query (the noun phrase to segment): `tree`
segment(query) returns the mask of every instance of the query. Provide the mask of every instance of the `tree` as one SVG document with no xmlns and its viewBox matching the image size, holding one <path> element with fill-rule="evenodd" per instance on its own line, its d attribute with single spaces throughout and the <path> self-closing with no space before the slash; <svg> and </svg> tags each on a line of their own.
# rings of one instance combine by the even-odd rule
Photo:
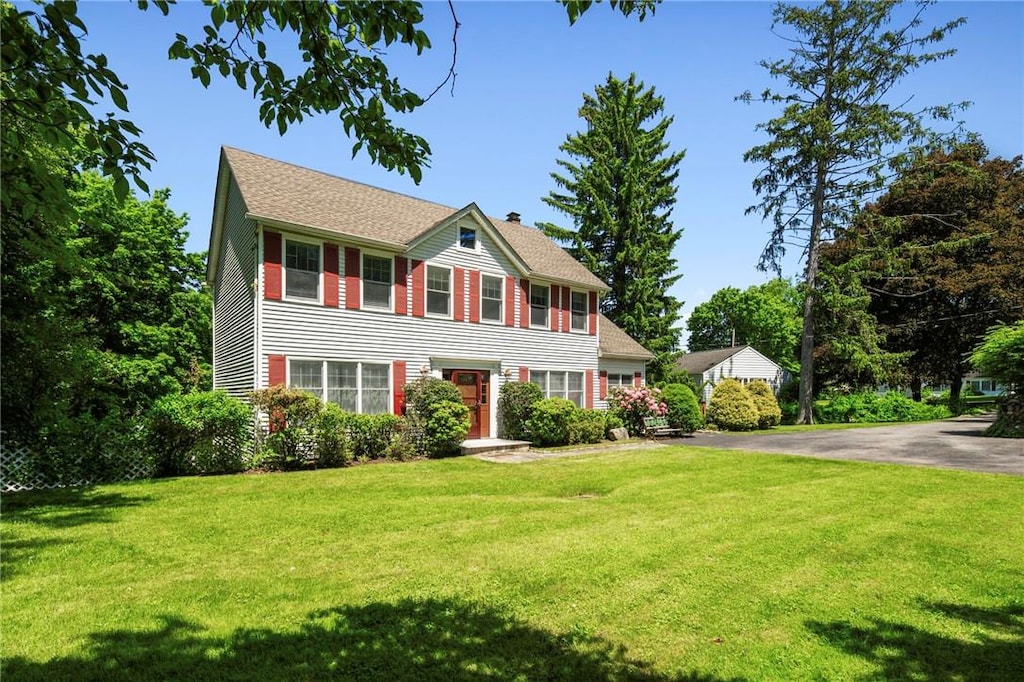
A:
<svg viewBox="0 0 1024 682">
<path fill-rule="evenodd" d="M 957 406 L 963 377 L 970 368 L 968 356 L 988 328 L 999 321 L 1010 322 L 1024 318 L 1024 218 L 1019 209 L 1024 203 L 1024 168 L 1021 160 L 988 159 L 986 146 L 976 139 L 945 149 L 935 149 L 917 158 L 875 203 L 864 210 L 850 228 L 842 231 L 826 258 L 855 269 L 870 297 L 869 309 L 886 335 L 886 349 L 904 354 L 906 373 L 918 393 L 922 379 L 951 385 L 952 407 Z"/>
<path fill-rule="evenodd" d="M 664 101 L 632 74 L 623 82 L 610 73 L 605 83 L 597 86 L 594 95 L 585 94 L 579 115 L 586 123 L 586 131 L 569 135 L 560 148 L 570 159 L 556 161 L 566 174 L 550 174 L 561 191 L 552 191 L 543 201 L 573 219 L 575 231 L 544 223 L 540 227 L 552 238 L 570 244 L 567 250 L 611 288 L 602 302 L 602 311 L 616 324 L 655 355 L 650 371 L 654 377 L 662 377 L 669 369 L 678 347 L 679 332 L 676 326 L 682 304 L 667 292 L 679 278 L 671 252 L 683 231 L 674 229 L 669 217 L 675 201 L 677 168 L 685 152 L 666 153 L 670 145 L 664 140 L 673 117 L 663 117 Z"/>
<path fill-rule="evenodd" d="M 784 25 L 795 30 L 790 58 L 760 63 L 773 77 L 785 79 L 790 91 L 783 94 L 768 89 L 755 99 L 784 106 L 781 114 L 757 126 L 772 139 L 747 151 L 743 160 L 764 165 L 752 186 L 762 201 L 746 210 L 772 220 L 774 226 L 758 267 L 780 272 L 788 238 L 803 244 L 805 261 L 803 284 L 805 288 L 798 423 L 812 423 L 814 323 L 820 245 L 855 214 L 862 200 L 883 188 L 888 170 L 906 159 L 905 145 L 920 143 L 931 135 L 925 123 L 930 119 L 949 119 L 961 105 L 944 105 L 913 112 L 886 102 L 887 95 L 900 80 L 921 65 L 951 56 L 954 51 L 928 52 L 926 46 L 939 42 L 964 19 L 952 21 L 928 31 L 918 32 L 927 2 L 920 2 L 909 20 L 891 28 L 896 0 L 850 1 L 834 0 L 815 6 L 777 4 L 773 12 L 773 26 Z M 756 98 L 747 91 L 739 99 L 749 102 Z"/>
<path fill-rule="evenodd" d="M 691 352 L 729 347 L 738 344 L 748 344 L 791 372 L 796 370 L 802 327 L 801 313 L 802 299 L 799 290 L 786 280 L 775 279 L 764 284 L 752 286 L 742 292 L 732 286 L 716 291 L 709 300 L 695 307 L 686 324 L 690 333 L 688 347 Z"/>
<path fill-rule="evenodd" d="M 992 328 L 973 352 L 970 359 L 975 368 L 984 375 L 994 378 L 1006 387 L 1006 395 L 1000 406 L 997 421 L 986 430 L 986 435 L 1009 437 L 1024 437 L 1024 319 L 1013 325 L 1003 325 Z"/>
</svg>

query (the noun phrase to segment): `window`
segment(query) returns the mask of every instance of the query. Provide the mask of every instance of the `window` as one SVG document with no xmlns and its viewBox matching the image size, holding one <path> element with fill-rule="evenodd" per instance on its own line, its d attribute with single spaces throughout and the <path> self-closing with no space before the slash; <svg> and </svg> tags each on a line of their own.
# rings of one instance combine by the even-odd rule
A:
<svg viewBox="0 0 1024 682">
<path fill-rule="evenodd" d="M 531 284 L 530 289 L 530 322 L 531 326 L 538 326 L 547 327 L 548 323 L 549 301 L 550 288 L 546 285 L 541 285 Z"/>
<path fill-rule="evenodd" d="M 290 360 L 289 386 L 310 392 L 326 402 L 332 402 L 349 412 L 367 414 L 389 413 L 391 400 L 389 366 L 385 364 L 314 360 Z"/>
<path fill-rule="evenodd" d="M 433 315 L 450 316 L 451 284 L 451 271 L 446 268 L 428 265 L 426 273 L 426 312 Z"/>
<path fill-rule="evenodd" d="M 286 240 L 285 257 L 285 297 L 313 300 L 319 300 L 320 260 L 320 245 Z"/>
<path fill-rule="evenodd" d="M 558 397 L 569 399 L 579 407 L 583 407 L 585 394 L 584 385 L 584 372 L 549 371 L 530 371 L 530 381 L 539 385 L 546 398 Z"/>
<path fill-rule="evenodd" d="M 571 330 L 587 331 L 588 318 L 588 296 L 586 292 L 571 292 Z"/>
<path fill-rule="evenodd" d="M 364 307 L 391 309 L 392 269 L 392 261 L 390 257 L 382 257 L 364 253 L 362 259 L 363 303 Z"/>
<path fill-rule="evenodd" d="M 467 249 L 476 250 L 476 229 L 465 227 L 459 227 L 459 247 Z"/>
<path fill-rule="evenodd" d="M 484 275 L 482 276 L 481 297 L 481 318 L 484 320 L 501 322 L 502 318 L 503 295 L 502 288 L 503 283 L 502 278 Z"/>
<path fill-rule="evenodd" d="M 632 374 L 610 374 L 607 375 L 608 388 L 617 387 L 632 387 L 633 385 L 634 378 Z"/>
</svg>

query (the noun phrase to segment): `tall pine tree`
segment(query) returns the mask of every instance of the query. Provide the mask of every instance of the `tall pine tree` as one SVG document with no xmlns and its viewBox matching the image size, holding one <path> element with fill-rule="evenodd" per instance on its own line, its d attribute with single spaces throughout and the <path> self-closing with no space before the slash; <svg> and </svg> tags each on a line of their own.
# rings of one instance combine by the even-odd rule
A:
<svg viewBox="0 0 1024 682">
<path fill-rule="evenodd" d="M 556 161 L 566 174 L 550 174 L 561 191 L 552 191 L 544 202 L 573 218 L 574 231 L 549 224 L 539 225 L 549 236 L 567 245 L 567 250 L 611 288 L 601 305 L 603 313 L 656 356 L 648 371 L 655 379 L 668 374 L 679 343 L 679 314 L 682 304 L 667 292 L 680 277 L 671 251 L 683 232 L 674 228 L 669 216 L 676 200 L 677 167 L 686 152 L 668 153 L 667 130 L 673 119 L 663 116 L 664 101 L 633 74 L 623 82 L 610 73 L 605 83 L 597 86 L 593 95 L 586 94 L 579 115 L 586 123 L 586 130 L 568 136 L 560 148 L 570 159 Z"/>
</svg>

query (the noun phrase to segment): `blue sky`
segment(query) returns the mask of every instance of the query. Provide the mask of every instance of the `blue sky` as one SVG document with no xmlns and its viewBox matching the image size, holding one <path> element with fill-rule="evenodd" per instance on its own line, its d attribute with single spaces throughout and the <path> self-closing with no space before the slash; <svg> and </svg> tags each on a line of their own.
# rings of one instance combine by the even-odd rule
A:
<svg viewBox="0 0 1024 682">
<path fill-rule="evenodd" d="M 309 118 L 282 137 L 258 122 L 258 102 L 231 81 L 216 79 L 207 90 L 191 78 L 187 62 L 167 60 L 167 50 L 177 31 L 197 40 L 209 11 L 195 2 L 173 7 L 167 18 L 154 9 L 143 13 L 127 2 L 89 2 L 79 9 L 90 31 L 82 49 L 107 54 L 111 66 L 128 85 L 130 114 L 158 159 L 147 178 L 151 188 L 170 187 L 172 208 L 189 214 L 189 250 L 207 249 L 220 145 L 228 145 L 457 208 L 475 201 L 489 216 L 520 212 L 524 223 L 551 222 L 569 227 L 567 220 L 540 200 L 555 188 L 550 176 L 565 136 L 579 129 L 577 114 L 584 92 L 590 92 L 611 72 L 623 79 L 633 72 L 665 99 L 665 113 L 675 118 L 668 132 L 672 148 L 687 150 L 681 166 L 673 223 L 684 231 L 675 253 L 682 277 L 671 292 L 685 303 L 684 316 L 723 286 L 745 287 L 768 279 L 755 269 L 769 226 L 743 210 L 757 201 L 750 184 L 759 168 L 742 161 L 743 152 L 766 139 L 753 128 L 773 114 L 770 107 L 737 103 L 733 97 L 748 89 L 755 93 L 772 84 L 757 61 L 784 57 L 788 45 L 770 31 L 772 4 L 765 2 L 667 2 L 642 23 L 598 5 L 570 28 L 563 9 L 552 2 L 462 2 L 455 5 L 460 27 L 454 95 L 448 86 L 422 108 L 402 118 L 402 124 L 429 140 L 434 155 L 421 183 L 371 165 L 364 154 L 352 160 L 350 146 L 336 117 Z M 916 107 L 970 99 L 974 104 L 963 116 L 968 129 L 980 133 L 993 155 L 1009 157 L 1024 153 L 1024 3 L 941 2 L 925 12 L 926 26 L 965 15 L 968 24 L 954 31 L 943 45 L 959 50 L 954 57 L 916 70 L 900 86 Z M 394 74 L 406 85 L 425 95 L 444 79 L 451 60 L 452 19 L 447 3 L 427 2 L 423 7 L 434 48 L 418 58 L 411 50 L 391 49 L 388 58 Z M 293 46 L 273 39 L 270 56 L 283 65 L 299 63 Z M 796 257 L 788 259 L 785 276 L 797 276 L 801 267 Z"/>
</svg>

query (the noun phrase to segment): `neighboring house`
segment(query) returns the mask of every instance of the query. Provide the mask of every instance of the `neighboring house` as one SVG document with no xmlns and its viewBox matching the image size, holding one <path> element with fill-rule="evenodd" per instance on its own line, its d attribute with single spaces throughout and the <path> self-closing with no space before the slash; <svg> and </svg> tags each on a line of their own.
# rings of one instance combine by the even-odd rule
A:
<svg viewBox="0 0 1024 682">
<path fill-rule="evenodd" d="M 584 407 L 604 407 L 608 383 L 645 381 L 645 361 L 653 357 L 598 312 L 598 300 L 608 287 L 538 230 L 520 224 L 516 213 L 503 220 L 486 217 L 474 203 L 458 210 L 230 148 L 221 151 L 207 274 L 214 298 L 213 385 L 241 398 L 250 390 L 281 384 L 310 391 L 350 411 L 364 413 L 403 412 L 405 384 L 427 374 L 450 380 L 459 387 L 473 419 L 469 438 L 497 437 L 497 391 L 505 381 L 536 381 L 548 396 L 563 396 Z"/>
<path fill-rule="evenodd" d="M 677 362 L 677 369 L 688 374 L 699 389 L 697 399 L 706 404 L 709 400 L 715 384 L 725 378 L 734 378 L 745 384 L 757 380 L 764 380 L 777 393 L 782 384 L 788 377 L 788 373 L 779 365 L 750 346 L 743 345 L 734 347 L 689 353 L 681 356 Z"/>
</svg>

